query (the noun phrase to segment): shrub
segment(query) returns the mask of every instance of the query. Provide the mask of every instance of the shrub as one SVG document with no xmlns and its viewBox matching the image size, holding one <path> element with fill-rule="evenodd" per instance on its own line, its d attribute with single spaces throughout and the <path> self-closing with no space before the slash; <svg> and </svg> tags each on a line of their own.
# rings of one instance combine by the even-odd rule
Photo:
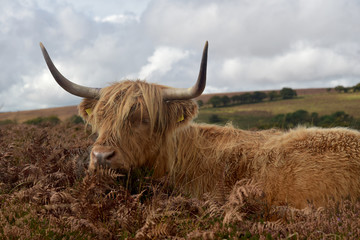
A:
<svg viewBox="0 0 360 240">
<path fill-rule="evenodd" d="M 71 116 L 68 120 L 68 122 L 75 124 L 84 123 L 84 120 L 78 115 L 75 115 Z"/>
<path fill-rule="evenodd" d="M 231 97 L 231 101 L 236 104 L 242 103 L 241 102 L 241 100 L 240 95 L 235 95 Z"/>
<path fill-rule="evenodd" d="M 360 90 L 360 83 L 356 84 L 353 88 L 354 93 L 355 92 L 359 92 Z"/>
<path fill-rule="evenodd" d="M 214 114 L 212 114 L 209 118 L 209 122 L 212 123 L 216 123 L 221 122 L 221 120 L 218 115 Z"/>
<path fill-rule="evenodd" d="M 330 115 L 324 115 L 319 117 L 319 114 L 315 112 L 311 113 L 311 114 L 304 110 L 298 110 L 292 113 L 283 114 L 279 114 L 273 117 L 270 121 L 270 123 L 265 126 L 261 126 L 261 128 L 269 128 L 273 127 L 282 128 L 286 128 L 284 129 L 295 127 L 298 125 L 312 126 L 327 127 L 346 127 L 359 128 L 359 124 L 355 121 L 353 117 L 343 111 L 339 111 L 334 113 Z"/>
<path fill-rule="evenodd" d="M 275 99 L 280 97 L 280 96 L 276 91 L 272 91 L 268 93 L 269 100 L 271 101 L 275 100 Z"/>
<path fill-rule="evenodd" d="M 267 98 L 267 94 L 263 92 L 262 92 L 257 91 L 253 93 L 251 97 L 252 97 L 253 102 L 259 102 L 263 101 L 263 99 Z"/>
<path fill-rule="evenodd" d="M 56 125 L 62 121 L 58 118 L 59 117 L 52 115 L 54 116 L 43 117 L 39 117 L 25 121 L 24 123 L 26 124 L 37 125 Z"/>
<path fill-rule="evenodd" d="M 281 95 L 283 99 L 291 99 L 297 96 L 297 95 L 296 91 L 290 88 L 288 88 L 284 87 L 280 92 L 280 96 Z"/>
<path fill-rule="evenodd" d="M 241 103 L 250 103 L 252 98 L 251 95 L 251 93 L 245 93 L 240 95 L 240 99 Z"/>
<path fill-rule="evenodd" d="M 226 95 L 225 95 L 221 97 L 221 101 L 223 104 L 223 106 L 227 106 L 230 102 L 231 101 L 229 97 Z"/>
<path fill-rule="evenodd" d="M 222 101 L 220 96 L 214 96 L 211 98 L 210 99 L 208 103 L 212 105 L 214 108 L 217 107 L 222 104 Z"/>
<path fill-rule="evenodd" d="M 354 121 L 354 118 L 343 111 L 340 111 L 336 112 L 331 115 L 327 115 L 320 117 L 318 125 L 322 127 L 332 127 L 337 126 L 346 127 L 350 127 Z"/>
<path fill-rule="evenodd" d="M 345 91 L 345 87 L 341 86 L 343 85 L 339 85 L 334 88 L 336 92 L 337 91 L 339 93 L 344 92 Z"/>
<path fill-rule="evenodd" d="M 16 120 L 4 119 L 6 120 L 1 120 L 0 123 L 0 127 L 2 125 L 17 124 L 17 121 Z"/>
</svg>

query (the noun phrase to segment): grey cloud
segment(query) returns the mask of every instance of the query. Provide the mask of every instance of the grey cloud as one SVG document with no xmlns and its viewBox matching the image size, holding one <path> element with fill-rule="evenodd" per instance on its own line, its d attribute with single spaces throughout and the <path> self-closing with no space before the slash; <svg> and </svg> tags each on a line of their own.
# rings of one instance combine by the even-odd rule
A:
<svg viewBox="0 0 360 240">
<path fill-rule="evenodd" d="M 38 44 L 40 40 L 44 43 L 57 66 L 64 75 L 78 83 L 95 87 L 101 87 L 109 83 L 129 77 L 147 77 L 149 81 L 177 87 L 189 87 L 197 77 L 202 48 L 206 40 L 209 40 L 208 87 L 207 92 L 228 90 L 235 91 L 270 89 L 278 89 L 284 86 L 297 87 L 329 87 L 338 84 L 355 84 L 360 82 L 360 33 L 357 29 L 360 21 L 360 3 L 356 0 L 343 1 L 333 0 L 311 1 L 277 0 L 264 1 L 256 0 L 199 1 L 181 0 L 167 1 L 163 0 L 121 1 L 109 0 L 108 4 L 91 0 L 67 1 L 33 0 L 28 1 L 12 0 L 3 0 L 0 9 L 0 98 L 4 100 L 2 111 L 16 110 L 77 104 L 81 100 L 70 95 L 57 86 L 51 77 L 42 58 Z M 169 56 L 162 55 L 158 51 L 166 49 Z M 172 61 L 166 66 L 166 61 Z"/>
<path fill-rule="evenodd" d="M 146 62 L 146 55 L 141 57 L 145 60 L 141 62 L 137 59 L 140 52 L 147 52 L 138 50 L 148 45 L 142 43 L 143 39 L 135 35 L 138 24 L 134 24 L 132 29 L 125 25 L 120 24 L 100 23 L 79 12 L 70 5 L 60 4 L 53 8 L 41 8 L 37 3 L 25 4 L 21 1 L 6 1 L 0 10 L 2 31 L 0 37 L 0 46 L 1 50 L 0 61 L 0 69 L 2 73 L 0 77 L 0 96 L 3 101 L 3 111 L 58 106 L 78 103 L 80 99 L 70 96 L 57 86 L 51 77 L 42 58 L 39 46 L 40 40 L 44 43 L 58 68 L 69 78 L 81 84 L 86 84 L 94 86 L 102 86 L 118 80 L 129 71 L 136 71 L 133 67 L 141 68 L 141 64 Z M 131 43 L 135 46 L 130 47 Z M 37 86 L 42 83 L 41 87 Z"/>
</svg>

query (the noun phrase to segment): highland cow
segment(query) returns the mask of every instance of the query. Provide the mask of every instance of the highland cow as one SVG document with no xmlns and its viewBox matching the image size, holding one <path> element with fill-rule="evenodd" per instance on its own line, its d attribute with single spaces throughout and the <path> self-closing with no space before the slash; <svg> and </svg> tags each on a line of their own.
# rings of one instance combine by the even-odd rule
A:
<svg viewBox="0 0 360 240">
<path fill-rule="evenodd" d="M 185 192 L 199 197 L 208 192 L 213 192 L 220 183 L 230 187 L 242 179 L 253 179 L 261 185 L 268 204 L 287 204 L 299 208 L 306 207 L 309 200 L 317 206 L 322 206 L 331 198 L 338 200 L 345 197 L 355 199 L 360 196 L 360 135 L 358 131 L 342 128 L 323 129 L 317 128 L 298 128 L 285 132 L 277 130 L 257 131 L 247 131 L 228 126 L 222 127 L 213 125 L 192 123 L 198 112 L 198 106 L 193 99 L 201 94 L 205 88 L 208 44 L 206 43 L 203 53 L 199 76 L 195 85 L 188 89 L 176 89 L 143 81 L 123 81 L 101 89 L 84 87 L 73 83 L 67 79 L 56 69 L 43 45 L 41 47 L 46 62 L 53 76 L 60 86 L 72 94 L 85 98 L 79 106 L 79 113 L 98 135 L 91 152 L 89 170 L 101 165 L 116 169 L 127 170 L 144 166 L 154 169 L 154 177 L 168 176 L 172 183 Z"/>
</svg>

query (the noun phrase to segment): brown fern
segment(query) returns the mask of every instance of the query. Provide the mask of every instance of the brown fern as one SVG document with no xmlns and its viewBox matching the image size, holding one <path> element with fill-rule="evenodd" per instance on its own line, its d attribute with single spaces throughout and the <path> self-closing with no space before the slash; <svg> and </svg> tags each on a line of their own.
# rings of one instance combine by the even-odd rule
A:
<svg viewBox="0 0 360 240">
<path fill-rule="evenodd" d="M 265 205 L 263 199 L 264 195 L 258 184 L 251 180 L 244 179 L 237 182 L 233 188 L 230 194 L 226 203 L 222 208 L 224 213 L 224 218 L 223 223 L 226 224 L 233 222 L 242 222 L 247 215 L 252 214 L 259 214 L 258 212 L 263 210 Z"/>
</svg>

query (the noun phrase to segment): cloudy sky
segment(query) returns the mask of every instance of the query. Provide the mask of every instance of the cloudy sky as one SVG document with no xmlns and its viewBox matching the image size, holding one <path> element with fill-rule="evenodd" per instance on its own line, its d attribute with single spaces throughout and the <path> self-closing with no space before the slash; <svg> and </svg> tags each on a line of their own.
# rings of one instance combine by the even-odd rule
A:
<svg viewBox="0 0 360 240">
<path fill-rule="evenodd" d="M 72 105 L 78 104 L 81 99 L 67 93 L 56 84 L 49 72 L 42 57 L 38 42 L 43 42 L 58 69 L 68 78 L 77 83 L 93 87 L 100 87 L 125 79 L 144 79 L 148 81 L 176 87 L 190 87 L 197 78 L 202 50 L 206 39 L 209 43 L 208 80 L 205 92 L 246 91 L 280 89 L 284 86 L 294 88 L 333 87 L 338 85 L 351 86 L 360 82 L 360 0 L 200 0 L 196 1 L 184 0 L 44 0 L 0 0 L 0 111 L 13 111 Z"/>
</svg>

